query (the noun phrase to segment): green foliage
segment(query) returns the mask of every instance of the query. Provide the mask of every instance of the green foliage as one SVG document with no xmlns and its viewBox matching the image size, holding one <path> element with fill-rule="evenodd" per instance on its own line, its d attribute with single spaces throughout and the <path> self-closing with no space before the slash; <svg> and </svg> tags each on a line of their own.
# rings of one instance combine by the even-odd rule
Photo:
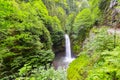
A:
<svg viewBox="0 0 120 80">
<path fill-rule="evenodd" d="M 9 26 L 10 26 L 11 22 L 8 20 L 7 19 L 11 14 L 12 16 L 13 8 L 10 2 L 8 1 L 0 0 L 0 28 L 5 28 Z"/>
<path fill-rule="evenodd" d="M 64 8 L 60 6 L 63 6 L 58 4 L 62 1 L 50 0 L 43 0 L 43 1 L 47 8 L 49 15 L 52 15 L 50 16 L 46 16 L 45 18 L 45 22 L 44 23 L 48 30 L 50 31 L 51 37 L 53 44 L 53 48 L 56 49 L 60 48 L 62 45 L 63 35 L 64 33 L 63 32 L 65 21 L 65 19 L 64 19 L 66 15 L 66 13 L 64 9 L 62 9 Z M 63 4 L 65 3 L 60 3 Z"/>
<path fill-rule="evenodd" d="M 101 24 L 102 16 L 99 6 L 100 4 L 100 0 L 95 0 L 97 1 L 93 0 L 90 0 L 89 3 L 91 7 L 90 10 L 91 8 L 91 12 L 92 14 L 91 15 L 94 21 L 94 25 L 99 26 L 97 25 Z M 94 5 L 93 6 L 93 4 L 94 4 Z"/>
<path fill-rule="evenodd" d="M 79 45 L 77 41 L 75 42 L 74 43 L 73 50 L 74 50 L 77 55 L 80 51 L 81 46 Z"/>
<path fill-rule="evenodd" d="M 106 15 L 108 7 L 109 7 L 110 0 L 107 1 L 103 0 L 47 0 L 0 0 L 0 79 L 7 80 L 11 79 L 15 79 L 20 80 L 20 79 L 29 80 L 66 80 L 66 75 L 65 71 L 61 70 L 54 70 L 53 68 L 49 68 L 54 58 L 54 54 L 52 50 L 60 50 L 62 47 L 63 39 L 64 41 L 63 36 L 64 32 L 66 32 L 70 35 L 72 46 L 74 53 L 79 53 L 80 49 L 83 45 L 83 42 L 88 35 L 90 30 L 93 25 L 99 25 L 102 21 L 102 15 Z M 108 35 L 105 28 L 105 30 L 96 30 L 95 32 L 96 36 L 86 44 L 83 50 L 85 50 L 78 58 L 71 63 L 69 68 L 68 69 L 68 79 L 71 80 L 80 80 L 78 79 L 87 80 L 115 80 L 119 79 L 120 74 L 119 71 L 120 66 L 119 65 L 119 56 L 120 58 L 119 52 L 119 48 L 114 49 L 114 45 L 116 44 L 116 47 L 119 47 L 120 40 L 118 36 L 116 38 L 116 43 L 114 43 L 114 36 L 112 35 Z M 119 9 L 119 6 L 115 7 Z M 119 14 L 117 17 L 118 17 L 119 20 Z M 119 4 L 120 0 L 118 0 Z"/>
<path fill-rule="evenodd" d="M 116 48 L 114 48 L 114 35 L 109 35 L 107 32 L 107 28 L 103 27 L 105 28 L 100 29 L 99 27 L 96 31 L 94 27 L 93 31 L 92 29 L 94 36 L 92 34 L 92 38 L 89 38 L 89 42 L 87 42 L 87 46 L 86 44 L 84 51 L 80 53 L 79 57 L 72 62 L 69 67 L 67 71 L 68 75 L 67 74 L 68 80 L 111 80 L 116 79 L 114 80 L 119 80 L 120 72 L 119 74 L 120 63 L 119 65 L 120 59 L 119 60 L 120 56 L 120 50 L 119 52 L 120 47 L 119 42 L 120 44 L 120 37 L 116 35 L 117 36 L 116 39 Z M 75 72 L 74 73 L 74 74 L 71 73 Z"/>
<path fill-rule="evenodd" d="M 120 0 L 118 0 L 118 4 L 120 1 Z"/>
<path fill-rule="evenodd" d="M 116 38 L 114 42 L 114 33 L 113 35 L 109 35 L 107 31 L 108 28 L 104 28 L 106 27 L 100 29 L 98 28 L 99 29 L 93 28 L 91 31 L 91 33 L 94 35 L 89 38 L 89 42 L 85 45 L 84 49 L 89 52 L 90 50 L 90 52 L 93 51 L 93 52 L 96 51 L 101 52 L 105 50 L 109 50 L 110 51 L 114 49 L 114 44 L 117 48 L 117 46 L 120 46 L 119 44 L 120 42 L 119 40 L 120 38 L 116 33 Z M 117 43 L 114 43 L 115 42 Z"/>
<path fill-rule="evenodd" d="M 90 57 L 86 57 L 82 58 L 83 56 L 83 54 L 81 54 L 80 57 L 79 57 L 69 65 L 71 66 L 69 67 L 67 72 L 68 74 L 68 80 L 82 80 L 80 79 L 85 80 L 112 80 L 114 79 L 119 80 L 120 73 L 119 72 L 119 68 L 120 68 L 119 64 L 120 60 L 119 61 L 120 55 L 120 53 L 119 48 L 117 48 L 112 51 L 105 51 L 101 53 L 94 53 L 94 54 L 90 59 Z M 85 55 L 87 56 L 87 54 L 84 54 Z M 74 74 L 71 73 L 75 72 L 74 73 Z"/>
<path fill-rule="evenodd" d="M 68 80 L 84 80 L 84 79 L 83 75 L 84 76 L 86 76 L 87 66 L 87 65 L 89 61 L 89 57 L 85 54 L 81 54 L 78 58 L 73 61 L 69 66 L 71 66 L 67 69 L 67 73 L 68 75 L 67 76 Z M 73 75 L 73 73 L 74 73 L 74 74 Z M 82 76 L 81 76 L 81 75 L 82 75 Z"/>
<path fill-rule="evenodd" d="M 5 24 L 2 24 L 2 26 L 0 22 L 1 28 L 6 28 L 0 30 L 0 71 L 0 78 L 4 78 L 11 79 L 9 78 L 15 79 L 11 77 L 15 75 L 12 74 L 18 73 L 18 72 L 20 68 L 20 74 L 24 73 L 24 75 L 28 75 L 27 73 L 28 71 L 30 75 L 32 73 L 30 73 L 31 71 L 32 69 L 37 67 L 38 66 L 47 66 L 53 60 L 54 56 L 54 55 L 51 49 L 52 47 L 52 42 L 50 33 L 45 24 L 47 19 L 48 16 L 49 18 L 48 12 L 45 6 L 41 0 L 37 1 L 26 2 L 18 1 L 7 1 L 1 0 L 0 5 L 0 9 L 2 6 L 1 12 L 3 12 L 4 13 L 0 13 L 1 21 L 2 19 L 4 23 L 5 21 Z M 59 25 L 59 21 L 55 18 L 51 19 L 56 21 L 55 23 L 51 22 L 51 24 L 55 25 Z M 25 71 L 25 67 L 27 67 L 30 69 L 26 70 Z M 7 23 L 6 24 L 7 20 L 10 24 Z M 11 76 L 8 76 L 9 75 Z"/>
<path fill-rule="evenodd" d="M 79 13 L 76 17 L 75 19 L 74 26 L 73 30 L 76 31 L 77 34 L 82 26 L 84 27 L 88 27 L 87 28 L 91 27 L 92 23 L 93 24 L 92 20 L 93 21 L 91 16 L 91 12 L 89 8 L 85 9 L 80 12 Z"/>
<path fill-rule="evenodd" d="M 106 12 L 107 10 L 108 8 L 109 10 L 109 7 L 111 0 L 106 0 L 108 1 L 102 0 L 104 1 L 98 1 L 100 2 L 99 7 L 101 11 Z"/>
<path fill-rule="evenodd" d="M 100 58 L 94 65 L 93 69 L 89 70 L 88 74 L 88 78 L 85 80 L 97 80 L 95 79 L 100 80 L 110 80 L 114 79 L 119 80 L 120 78 L 119 79 L 120 74 L 119 69 L 120 68 L 119 64 L 120 60 L 119 61 L 120 55 L 119 48 L 115 48 L 117 49 L 113 49 L 115 50 L 111 52 L 110 51 L 106 51 L 102 53 L 101 52 Z"/>
<path fill-rule="evenodd" d="M 9 66 L 10 66 L 9 69 L 10 70 L 13 72 L 20 68 L 25 64 L 34 65 L 36 66 L 41 65 L 46 66 L 46 64 L 52 61 L 54 57 L 53 52 L 48 50 L 49 49 L 51 49 L 51 42 L 50 35 L 46 34 L 49 32 L 44 30 L 46 29 L 37 27 L 35 28 L 36 27 L 27 28 L 26 26 L 25 30 L 23 27 L 18 29 L 18 27 L 12 27 L 14 28 L 10 28 L 8 32 L 9 33 L 7 38 L 5 39 L 4 40 L 2 44 L 6 47 L 2 49 L 1 48 L 1 52 L 3 52 L 3 53 L 1 53 L 3 59 L 3 63 L 5 63 L 2 65 Z M 3 51 L 6 49 L 8 49 L 4 52 Z M 38 32 L 36 31 L 40 31 L 40 33 Z M 35 30 L 36 32 L 33 31 Z M 6 56 L 5 54 L 6 52 Z"/>
<path fill-rule="evenodd" d="M 53 80 L 67 80 L 66 77 L 66 71 L 62 69 L 55 70 L 52 68 L 46 70 L 42 67 L 38 67 L 40 68 L 34 69 L 32 70 L 32 74 L 28 77 L 29 76 L 23 77 L 22 76 L 15 79 L 17 80 L 21 79 L 30 80 L 50 80 L 48 79 Z M 28 68 L 27 67 L 27 69 L 28 69 Z"/>
<path fill-rule="evenodd" d="M 68 8 L 68 13 L 70 14 L 74 12 L 78 13 L 81 9 L 82 6 L 79 6 L 83 4 L 81 3 L 85 1 L 81 0 L 66 0 L 69 7 Z M 85 6 L 85 5 L 84 4 L 84 6 Z"/>
<path fill-rule="evenodd" d="M 74 23 L 75 16 L 72 12 L 71 15 L 70 13 L 66 20 L 65 30 L 66 30 L 68 34 L 72 34 L 73 33 L 73 29 L 71 28 L 73 28 L 72 24 Z"/>
<path fill-rule="evenodd" d="M 64 29 L 65 21 L 64 17 L 65 19 L 67 15 L 66 16 L 66 12 L 65 8 L 66 10 L 65 4 L 66 6 L 66 2 L 61 0 L 58 1 L 54 0 L 43 0 L 43 1 L 47 8 L 50 15 L 53 16 L 57 16 L 60 21 L 60 23 L 63 29 Z"/>
<path fill-rule="evenodd" d="M 92 14 L 90 9 L 88 8 L 84 9 L 83 10 L 79 12 L 74 21 L 73 27 L 72 30 L 72 37 L 74 41 L 73 44 L 73 48 L 74 50 L 74 46 L 80 46 L 81 45 L 82 47 L 82 43 L 85 39 L 89 32 L 89 31 L 91 28 L 94 22 L 94 21 L 91 14 Z M 77 51 L 81 49 L 79 47 L 79 49 Z"/>
<path fill-rule="evenodd" d="M 62 45 L 62 41 L 60 40 L 63 40 L 63 29 L 62 29 L 60 21 L 57 17 L 58 16 L 53 16 L 55 17 L 48 17 L 47 19 L 46 26 L 49 31 L 50 31 L 51 37 L 53 44 L 53 48 L 57 48 L 62 46 L 59 45 Z"/>
</svg>

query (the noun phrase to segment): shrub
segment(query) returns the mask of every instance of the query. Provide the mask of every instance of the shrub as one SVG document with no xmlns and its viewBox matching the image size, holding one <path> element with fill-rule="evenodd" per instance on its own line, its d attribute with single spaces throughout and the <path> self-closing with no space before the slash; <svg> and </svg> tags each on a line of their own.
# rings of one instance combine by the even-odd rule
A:
<svg viewBox="0 0 120 80">
<path fill-rule="evenodd" d="M 44 24 L 46 19 L 46 15 L 47 17 L 49 16 L 47 10 L 45 6 L 42 2 L 41 0 L 28 2 L 21 1 L 17 1 L 11 0 L 13 1 L 7 1 L 1 0 L 0 3 L 0 8 L 4 8 L 0 10 L 3 12 L 1 13 L 0 14 L 0 20 L 3 20 L 2 21 L 2 26 L 0 21 L 0 27 L 4 28 L 4 31 L 2 28 L 0 31 L 0 62 L 1 60 L 0 65 L 1 69 L 0 70 L 0 78 L 2 78 L 10 75 L 9 80 L 11 76 L 12 77 L 11 75 L 18 73 L 19 69 L 20 69 L 27 65 L 28 66 L 30 66 L 30 70 L 28 70 L 28 72 L 35 67 L 40 66 L 45 66 L 49 64 L 53 60 L 54 56 L 54 54 L 51 49 L 52 47 L 52 42 L 50 33 Z M 7 23 L 6 22 L 9 22 L 9 24 Z M 3 27 L 5 26 L 6 28 Z M 5 25 L 4 23 L 5 22 Z"/>
<path fill-rule="evenodd" d="M 60 68 L 57 70 L 56 70 L 52 68 L 46 70 L 42 67 L 39 67 L 39 68 L 32 70 L 32 74 L 30 76 L 22 77 L 22 76 L 15 79 L 17 80 L 22 79 L 29 80 L 33 79 L 31 80 L 67 80 L 66 73 L 66 71 Z"/>
<path fill-rule="evenodd" d="M 84 51 L 80 53 L 79 57 L 72 62 L 69 67 L 67 71 L 68 75 L 67 74 L 68 80 L 112 80 L 114 79 L 119 80 L 119 74 L 120 76 L 119 70 L 120 54 L 120 50 L 119 52 L 120 47 L 119 43 L 120 39 L 119 36 L 115 35 L 117 36 L 116 39 L 116 48 L 114 48 L 114 38 L 113 40 L 114 35 L 108 35 L 107 30 L 108 29 L 98 29 L 98 31 L 96 31 L 94 30 L 96 34 L 95 36 L 94 34 L 94 39 L 92 35 L 92 39 L 89 40 L 91 41 L 87 43 L 90 45 L 86 45 L 88 46 L 83 50 Z"/>
</svg>

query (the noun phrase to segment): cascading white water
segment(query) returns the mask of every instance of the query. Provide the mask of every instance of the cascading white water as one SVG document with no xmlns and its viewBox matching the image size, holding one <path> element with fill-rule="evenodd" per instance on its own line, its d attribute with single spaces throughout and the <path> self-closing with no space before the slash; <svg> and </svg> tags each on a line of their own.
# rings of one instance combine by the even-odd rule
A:
<svg viewBox="0 0 120 80">
<path fill-rule="evenodd" d="M 57 54 L 53 62 L 53 65 L 55 68 L 56 69 L 62 68 L 67 69 L 69 65 L 69 63 L 73 61 L 73 60 L 76 58 L 71 55 L 71 50 L 70 39 L 68 35 L 69 34 L 65 34 L 64 36 L 65 38 L 65 46 L 66 54 L 65 56 L 65 52 L 61 52 Z"/>
<path fill-rule="evenodd" d="M 70 39 L 68 35 L 66 33 L 65 36 L 65 41 L 66 53 L 66 58 L 71 59 L 71 50 Z"/>
<path fill-rule="evenodd" d="M 65 34 L 65 44 L 66 56 L 66 60 L 67 62 L 71 62 L 73 59 L 71 55 L 71 50 L 70 39 L 68 35 L 69 34 Z"/>
</svg>

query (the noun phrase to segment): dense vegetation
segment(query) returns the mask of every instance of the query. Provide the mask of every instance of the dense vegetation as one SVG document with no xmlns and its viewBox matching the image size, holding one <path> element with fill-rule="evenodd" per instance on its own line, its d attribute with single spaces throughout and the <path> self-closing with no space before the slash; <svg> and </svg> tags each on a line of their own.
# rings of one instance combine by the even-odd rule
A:
<svg viewBox="0 0 120 80">
<path fill-rule="evenodd" d="M 120 0 L 117 0 L 115 5 L 111 6 L 111 2 L 116 0 L 0 0 L 0 79 L 3 80 L 47 80 L 95 80 L 120 80 L 120 41 L 120 37 L 116 34 L 111 33 L 109 36 L 107 29 L 115 27 L 115 28 L 120 28 Z M 78 57 L 71 63 L 66 71 L 62 69 L 54 70 L 52 67 L 52 62 L 54 58 L 56 53 L 64 50 L 64 35 L 65 33 L 69 34 L 71 39 L 72 50 Z"/>
<path fill-rule="evenodd" d="M 60 39 L 61 41 L 61 36 L 63 33 L 62 28 L 61 30 L 60 20 L 55 16 L 56 17 L 51 17 L 48 13 L 48 11 L 46 7 L 42 1 L 41 0 L 31 1 L 17 1 L 13 0 L 9 1 L 0 0 L 0 24 L 0 29 L 1 27 L 0 34 L 0 65 L 0 77 L 3 78 L 5 77 L 6 79 L 9 75 L 11 77 L 19 75 L 22 76 L 27 76 L 32 74 L 31 70 L 41 66 L 46 68 L 47 69 L 52 62 L 52 61 L 54 58 L 54 54 L 52 50 L 52 46 L 54 42 L 54 45 L 56 40 L 57 43 Z M 55 40 L 55 38 L 58 34 L 58 38 Z"/>
<path fill-rule="evenodd" d="M 92 33 L 93 34 L 95 34 L 94 38 L 92 37 L 90 37 L 88 43 L 84 46 L 84 50 L 80 53 L 79 57 L 70 64 L 70 68 L 69 66 L 67 73 L 68 71 L 68 80 L 115 80 L 113 79 L 118 80 L 120 80 L 120 74 L 119 70 L 120 66 L 119 61 L 120 63 L 120 50 L 119 52 L 120 46 L 120 36 L 117 36 L 116 39 L 116 43 L 115 43 L 114 42 L 114 40 L 113 35 L 109 35 L 106 31 L 108 30 L 104 29 L 97 29 L 95 32 L 93 28 Z M 115 47 L 114 49 L 114 44 L 115 44 Z M 74 74 L 71 73 L 75 72 L 74 73 Z"/>
<path fill-rule="evenodd" d="M 120 16 L 120 12 L 118 13 L 117 14 L 114 10 L 116 9 L 117 10 L 119 6 L 120 1 L 118 0 L 117 3 L 118 1 L 117 5 L 112 8 L 112 11 L 109 7 L 110 3 L 110 0 L 107 1 L 103 0 L 96 0 L 96 3 L 95 0 L 90 0 L 90 5 L 91 3 L 94 8 L 95 4 L 94 6 L 92 2 L 94 2 L 98 7 L 92 9 L 92 6 L 90 10 L 94 13 L 93 14 L 93 21 L 95 21 L 93 25 L 96 26 L 89 30 L 89 35 L 83 43 L 82 51 L 81 52 L 77 58 L 71 63 L 67 71 L 68 75 L 67 76 L 68 80 L 120 80 L 120 71 L 119 71 L 120 66 L 119 61 L 120 63 L 120 38 L 119 33 L 109 32 L 108 31 L 110 27 L 117 29 L 120 27 L 120 20 L 119 22 Z M 78 13 L 80 19 L 78 20 L 82 21 L 82 23 L 82 24 L 87 23 L 86 25 L 87 27 L 90 23 L 88 22 L 92 22 L 92 18 L 91 20 L 89 19 L 92 14 L 92 13 L 88 12 L 87 11 L 86 9 L 85 9 L 81 11 L 79 15 Z M 85 15 L 89 14 L 90 13 L 89 18 L 84 16 Z M 86 19 L 88 19 L 88 21 L 83 21 L 81 20 L 85 18 Z M 82 14 L 83 11 L 86 11 L 86 12 Z M 78 24 L 80 25 L 81 23 L 79 22 Z M 78 28 L 76 31 L 79 30 Z M 79 42 L 81 40 L 80 38 Z M 107 26 L 102 26 L 105 25 Z M 83 29 L 82 31 L 84 32 Z M 81 14 L 82 16 L 80 16 Z M 87 29 L 89 29 L 88 27 Z M 120 11 L 120 8 L 119 9 Z M 86 13 L 88 14 L 85 14 Z M 81 26 L 82 28 L 82 25 Z"/>
</svg>

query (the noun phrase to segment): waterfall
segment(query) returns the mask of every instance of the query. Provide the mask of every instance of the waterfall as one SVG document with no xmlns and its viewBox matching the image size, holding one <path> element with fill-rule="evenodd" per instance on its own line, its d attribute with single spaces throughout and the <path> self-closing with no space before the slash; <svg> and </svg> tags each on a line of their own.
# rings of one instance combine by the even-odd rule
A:
<svg viewBox="0 0 120 80">
<path fill-rule="evenodd" d="M 69 34 L 65 34 L 65 44 L 66 56 L 65 55 L 66 59 L 67 62 L 71 62 L 73 59 L 71 55 L 71 50 L 70 39 L 68 35 Z"/>
<path fill-rule="evenodd" d="M 70 39 L 68 34 L 66 34 L 64 35 L 65 39 L 65 52 L 61 52 L 57 54 L 53 62 L 53 65 L 55 68 L 56 69 L 62 68 L 67 69 L 69 67 L 69 63 L 73 61 L 75 58 L 75 57 L 71 55 L 71 50 Z M 66 56 L 65 54 L 66 52 Z"/>
<path fill-rule="evenodd" d="M 65 42 L 66 54 L 66 58 L 71 59 L 71 50 L 70 39 L 68 35 L 66 33 L 65 36 Z"/>
</svg>

